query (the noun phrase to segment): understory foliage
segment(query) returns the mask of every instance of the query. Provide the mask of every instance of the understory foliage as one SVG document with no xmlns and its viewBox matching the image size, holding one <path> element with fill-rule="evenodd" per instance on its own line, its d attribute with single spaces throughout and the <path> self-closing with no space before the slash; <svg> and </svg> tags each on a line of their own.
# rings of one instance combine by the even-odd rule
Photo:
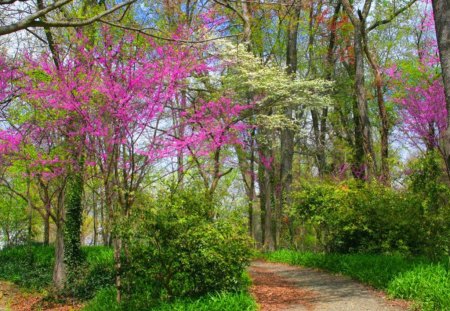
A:
<svg viewBox="0 0 450 311">
<path fill-rule="evenodd" d="M 0 250 L 0 279 L 12 282 L 27 290 L 33 290 L 42 291 L 51 288 L 52 273 L 54 258 L 54 247 L 37 244 L 11 247 Z M 69 289 L 74 297 L 84 299 L 92 298 L 98 290 L 114 284 L 114 275 L 112 255 L 112 250 L 106 247 L 82 247 L 82 253 L 86 260 L 83 266 L 79 268 L 77 278 L 72 278 L 72 282 Z"/>
<path fill-rule="evenodd" d="M 153 306 L 151 310 L 158 311 L 237 311 L 255 311 L 259 309 L 252 296 L 246 292 L 240 292 L 236 293 L 218 293 L 207 295 L 199 299 L 179 299 L 172 302 L 164 302 L 157 306 Z M 117 311 L 122 310 L 120 305 L 118 305 L 115 299 L 116 294 L 116 290 L 113 286 L 100 291 L 93 300 L 88 303 L 84 309 L 86 311 L 103 311 L 106 309 L 110 311 Z"/>
<path fill-rule="evenodd" d="M 309 228 L 310 238 L 309 243 L 306 236 L 299 236 L 297 242 L 297 247 L 307 247 L 330 252 L 351 253 L 356 252 L 387 253 L 398 252 L 406 254 L 425 255 L 431 258 L 438 258 L 443 255 L 448 255 L 450 244 L 450 207 L 449 203 L 450 195 L 448 187 L 440 180 L 441 168 L 438 156 L 432 152 L 412 164 L 413 169 L 406 181 L 407 188 L 400 190 L 389 188 L 377 183 L 364 183 L 356 181 L 347 181 L 335 183 L 305 183 L 294 195 L 294 206 L 291 212 L 297 224 L 304 223 Z"/>
<path fill-rule="evenodd" d="M 243 275 L 245 269 L 249 263 L 250 253 L 250 240 L 246 235 L 242 225 L 242 221 L 237 217 L 229 219 L 224 218 L 218 219 L 211 218 L 211 212 L 215 207 L 205 199 L 205 194 L 191 189 L 159 192 L 156 200 L 147 204 L 145 209 L 136 213 L 128 229 L 129 251 L 128 265 L 124 268 L 124 286 L 127 298 L 125 304 L 130 304 L 128 308 L 141 309 L 149 300 L 164 300 L 185 297 L 199 297 L 209 293 L 225 291 L 232 292 L 237 292 L 246 288 L 248 281 Z"/>
<path fill-rule="evenodd" d="M 213 216 L 218 210 L 213 202 L 206 200 L 205 194 L 192 189 L 181 190 L 160 191 L 154 199 L 150 199 L 117 229 L 127 241 L 127 247 L 122 253 L 124 265 L 121 271 L 123 299 L 122 304 L 114 307 L 130 310 L 140 310 L 150 305 L 157 306 L 162 302 L 167 302 L 167 306 L 162 305 L 161 310 L 169 310 L 172 302 L 180 310 L 187 303 L 193 311 L 196 306 L 203 310 L 228 310 L 220 308 L 229 302 L 231 306 L 242 306 L 241 310 L 255 310 L 254 301 L 245 293 L 249 283 L 249 279 L 245 272 L 251 256 L 251 246 L 250 239 L 243 228 L 242 219 L 237 215 L 232 214 L 218 218 Z M 73 297 L 84 300 L 97 296 L 92 303 L 92 310 L 99 310 L 97 304 L 114 305 L 115 297 L 114 279 L 115 273 L 112 249 L 107 247 L 84 247 L 80 256 L 86 260 L 76 267 L 77 276 L 72 276 L 65 290 Z M 42 291 L 51 285 L 54 248 L 37 245 L 14 246 L 0 251 L 0 279 L 11 281 L 25 288 Z M 191 300 L 200 297 L 199 301 Z M 103 299 L 111 299 L 108 303 Z"/>
</svg>

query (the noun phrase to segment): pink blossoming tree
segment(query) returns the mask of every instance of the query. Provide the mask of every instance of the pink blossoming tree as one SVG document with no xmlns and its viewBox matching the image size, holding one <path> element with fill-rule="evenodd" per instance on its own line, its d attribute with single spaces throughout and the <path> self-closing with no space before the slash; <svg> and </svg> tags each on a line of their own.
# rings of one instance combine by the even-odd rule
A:
<svg viewBox="0 0 450 311">
<path fill-rule="evenodd" d="M 173 157 L 188 150 L 195 150 L 196 156 L 206 156 L 225 145 L 237 142 L 237 133 L 246 127 L 236 119 L 246 107 L 233 104 L 225 97 L 214 101 L 186 101 L 177 121 L 173 122 L 174 102 L 196 76 L 206 75 L 210 69 L 208 61 L 202 60 L 202 47 L 193 48 L 186 45 L 171 43 L 158 44 L 155 40 L 139 38 L 129 33 L 114 35 L 105 27 L 97 42 L 93 43 L 82 34 L 78 33 L 75 47 L 56 65 L 51 55 L 28 56 L 21 94 L 23 103 L 32 114 L 18 125 L 11 126 L 0 133 L 2 155 L 18 154 L 21 148 L 33 146 L 37 154 L 32 165 L 41 177 L 45 175 L 46 180 L 59 178 L 65 185 L 65 218 L 57 222 L 58 228 L 54 281 L 59 288 L 63 288 L 66 277 L 66 265 L 72 270 L 79 264 L 80 252 L 81 203 L 86 167 L 95 166 L 100 170 L 111 219 L 118 221 L 128 216 L 134 203 L 135 195 L 148 171 L 160 160 Z M 120 234 L 116 232 L 114 239 L 116 269 L 120 270 L 123 243 Z M 57 155 L 45 151 L 49 145 L 57 146 L 60 151 Z M 120 276 L 118 272 L 116 282 L 120 289 Z M 181 127 L 184 135 L 179 135 Z M 63 227 L 66 233 L 63 239 Z"/>
</svg>

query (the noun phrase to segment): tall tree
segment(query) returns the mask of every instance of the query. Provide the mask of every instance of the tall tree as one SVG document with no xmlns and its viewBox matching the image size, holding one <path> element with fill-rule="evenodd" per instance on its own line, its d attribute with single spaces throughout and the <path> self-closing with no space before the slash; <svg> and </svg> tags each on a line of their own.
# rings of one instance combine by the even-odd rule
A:
<svg viewBox="0 0 450 311">
<path fill-rule="evenodd" d="M 450 4 L 448 0 L 432 0 L 437 41 L 441 64 L 445 95 L 445 99 L 447 112 L 447 125 L 450 124 Z M 450 126 L 447 126 L 445 133 L 445 152 L 447 167 L 450 167 Z"/>
</svg>

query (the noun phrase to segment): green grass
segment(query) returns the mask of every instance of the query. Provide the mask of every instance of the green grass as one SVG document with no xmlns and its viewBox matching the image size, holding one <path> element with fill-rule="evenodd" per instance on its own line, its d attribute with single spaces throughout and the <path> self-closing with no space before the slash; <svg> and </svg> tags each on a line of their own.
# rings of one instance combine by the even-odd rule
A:
<svg viewBox="0 0 450 311">
<path fill-rule="evenodd" d="M 397 255 L 351 254 L 321 254 L 306 252 L 298 252 L 286 250 L 281 250 L 263 255 L 267 260 L 271 261 L 324 269 L 331 272 L 344 274 L 362 282 L 387 291 L 391 297 L 414 300 L 424 311 L 433 310 L 450 310 L 450 280 L 449 263 L 445 261 L 434 263 L 424 258 L 408 257 Z"/>
<path fill-rule="evenodd" d="M 253 311 L 257 310 L 257 306 L 253 298 L 246 292 L 242 292 L 238 293 L 220 293 L 208 295 L 198 299 L 187 299 L 161 303 L 159 305 L 149 306 L 147 310 L 160 311 L 242 311 Z M 88 303 L 83 310 L 86 311 L 102 311 L 106 310 L 111 311 L 130 310 L 130 307 L 125 306 L 121 307 L 115 302 L 116 292 L 115 287 L 110 287 L 99 291 L 95 298 Z"/>
<path fill-rule="evenodd" d="M 52 273 L 54 257 L 54 247 L 36 246 L 32 246 L 19 246 L 5 249 L 0 251 L 0 279 L 12 282 L 25 289 L 39 291 L 48 287 L 52 281 Z"/>
<path fill-rule="evenodd" d="M 39 291 L 44 290 L 51 286 L 54 260 L 54 249 L 52 246 L 33 245 L 29 246 L 18 246 L 4 249 L 0 251 L 0 279 L 12 282 L 24 289 L 35 291 Z M 83 247 L 83 251 L 86 255 L 87 266 L 86 277 L 84 280 L 87 290 L 97 289 L 112 283 L 111 278 L 113 267 L 113 258 L 112 249 L 105 247 Z"/>
</svg>

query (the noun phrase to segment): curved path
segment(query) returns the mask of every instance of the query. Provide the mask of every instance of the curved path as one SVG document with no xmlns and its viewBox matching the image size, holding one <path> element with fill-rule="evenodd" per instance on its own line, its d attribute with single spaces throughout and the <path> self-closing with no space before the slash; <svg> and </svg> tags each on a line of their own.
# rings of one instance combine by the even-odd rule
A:
<svg viewBox="0 0 450 311">
<path fill-rule="evenodd" d="M 283 310 L 298 311 L 310 311 L 314 310 L 321 311 L 389 311 L 408 310 L 409 303 L 399 300 L 388 300 L 383 294 L 344 276 L 336 275 L 309 268 L 291 266 L 284 264 L 255 261 L 248 270 L 253 280 L 251 291 L 263 311 L 279 311 Z"/>
</svg>

